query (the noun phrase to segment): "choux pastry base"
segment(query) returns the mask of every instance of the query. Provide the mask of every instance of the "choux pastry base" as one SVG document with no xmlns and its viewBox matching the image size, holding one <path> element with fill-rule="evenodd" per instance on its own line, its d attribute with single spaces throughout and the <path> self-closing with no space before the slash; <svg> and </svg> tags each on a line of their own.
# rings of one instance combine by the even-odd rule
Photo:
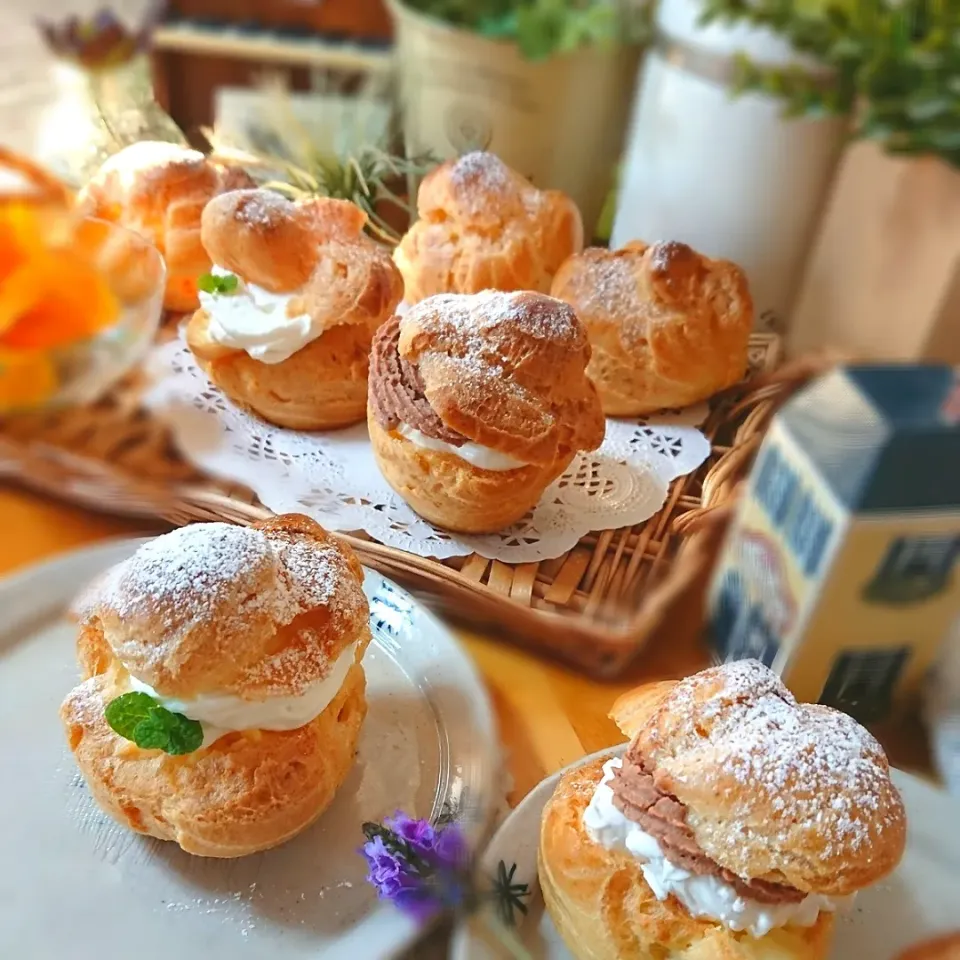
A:
<svg viewBox="0 0 960 960">
<path fill-rule="evenodd" d="M 368 417 L 370 439 L 378 466 L 389 483 L 416 513 L 438 526 L 452 531 L 471 534 L 494 533 L 519 521 L 537 504 L 547 486 L 563 473 L 571 460 L 549 467 L 531 465 L 508 471 L 490 471 L 477 468 L 454 455 L 417 446 L 396 432 L 384 430 L 371 413 Z"/>
<path fill-rule="evenodd" d="M 356 324 L 335 326 L 279 364 L 267 364 L 252 358 L 245 352 L 222 347 L 208 337 L 209 316 L 199 309 L 187 326 L 187 343 L 207 376 L 235 403 L 277 426 L 299 430 L 318 430 L 345 427 L 362 421 L 366 415 L 368 357 L 371 332 L 367 326 Z"/>
<path fill-rule="evenodd" d="M 106 673 L 93 676 L 71 692 L 60 710 L 69 745 L 97 803 L 113 818 L 136 832 L 177 843 L 189 854 L 218 858 L 240 857 L 280 845 L 309 826 L 327 809 L 352 767 L 360 731 L 367 710 L 364 671 L 358 662 L 352 667 L 339 693 L 321 714 L 305 726 L 289 731 L 246 731 L 229 734 L 191 754 L 176 757 L 157 750 L 143 750 L 116 734 L 105 721 L 105 705 L 122 690 L 118 683 L 125 671 L 117 662 Z"/>
</svg>

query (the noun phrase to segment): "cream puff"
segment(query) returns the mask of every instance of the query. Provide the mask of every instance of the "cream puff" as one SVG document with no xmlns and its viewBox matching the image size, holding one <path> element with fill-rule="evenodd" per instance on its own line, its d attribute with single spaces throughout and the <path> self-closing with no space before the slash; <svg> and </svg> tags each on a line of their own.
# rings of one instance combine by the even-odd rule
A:
<svg viewBox="0 0 960 960">
<path fill-rule="evenodd" d="M 426 299 L 383 325 L 376 335 L 371 356 L 368 421 L 371 442 L 378 465 L 389 484 L 419 514 L 439 526 L 465 533 L 495 532 L 521 519 L 539 500 L 547 486 L 563 473 L 578 451 L 595 449 L 603 442 L 605 423 L 596 391 L 585 374 L 590 348 L 576 315 L 568 306 L 543 294 L 486 292 L 474 295 L 443 295 Z"/>
<path fill-rule="evenodd" d="M 580 213 L 574 202 L 560 191 L 538 189 L 491 153 L 474 152 L 443 164 L 429 173 L 420 184 L 417 201 L 418 218 L 399 244 L 393 256 L 404 278 L 406 302 L 411 304 L 438 293 L 475 293 L 488 289 L 505 291 L 532 290 L 548 294 L 553 276 L 565 259 L 583 248 L 583 227 Z"/>
<path fill-rule="evenodd" d="M 188 853 L 211 857 L 239 857 L 284 843 L 313 823 L 326 809 L 351 768 L 366 707 L 362 657 L 371 638 L 362 569 L 355 555 L 306 517 L 290 514 L 248 527 L 219 523 L 193 524 L 148 542 L 94 585 L 74 609 L 79 619 L 78 657 L 84 681 L 70 692 L 60 709 L 68 743 L 96 801 L 115 821 L 141 834 L 176 842 Z"/>
<path fill-rule="evenodd" d="M 612 416 L 638 416 L 664 409 L 686 406 L 707 398 L 742 379 L 747 369 L 748 344 L 755 313 L 744 272 L 732 262 L 711 259 L 678 242 L 646 243 L 634 242 L 617 251 L 592 248 L 570 258 L 558 271 L 551 288 L 552 295 L 570 304 L 584 325 L 593 350 L 588 373 L 598 388 L 605 414 Z"/>
<path fill-rule="evenodd" d="M 364 420 L 370 347 L 374 331 L 390 316 L 402 297 L 402 280 L 386 249 L 364 234 L 366 215 L 352 203 L 321 198 L 294 203 L 268 190 L 241 190 L 221 195 L 209 203 L 202 214 L 201 241 L 214 265 L 200 292 L 200 307 L 186 327 L 187 345 L 213 383 L 240 406 L 281 427 L 306 430 L 342 427 Z"/>
<path fill-rule="evenodd" d="M 656 684 L 623 695 L 610 714 L 632 741 L 621 759 L 598 760 L 564 774 L 543 813 L 539 851 L 539 879 L 547 909 L 572 953 L 581 960 L 773 960 L 823 960 L 829 953 L 835 912 L 848 904 L 857 891 L 891 873 L 903 854 L 906 833 L 903 803 L 890 778 L 887 758 L 872 736 L 847 715 L 824 706 L 797 703 L 775 674 L 755 660 L 715 667 L 682 681 Z"/>
<path fill-rule="evenodd" d="M 214 162 L 199 152 L 172 143 L 144 141 L 128 146 L 107 160 L 78 195 L 78 204 L 85 214 L 119 223 L 149 239 L 164 257 L 167 269 L 164 308 L 178 312 L 190 312 L 198 307 L 197 278 L 209 270 L 211 263 L 201 243 L 200 225 L 203 208 L 212 197 L 229 190 L 253 186 L 252 180 L 242 170 Z"/>
</svg>

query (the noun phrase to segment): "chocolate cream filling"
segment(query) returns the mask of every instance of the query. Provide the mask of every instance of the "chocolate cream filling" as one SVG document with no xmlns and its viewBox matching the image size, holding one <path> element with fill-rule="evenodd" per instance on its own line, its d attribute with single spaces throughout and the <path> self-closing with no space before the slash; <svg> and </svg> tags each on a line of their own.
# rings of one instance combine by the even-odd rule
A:
<svg viewBox="0 0 960 960">
<path fill-rule="evenodd" d="M 755 879 L 743 879 L 715 862 L 700 847 L 692 830 L 686 823 L 686 806 L 658 785 L 656 773 L 635 745 L 631 745 L 611 783 L 614 804 L 617 809 L 657 841 L 666 859 L 693 874 L 715 876 L 735 889 L 740 896 L 767 904 L 798 903 L 807 895 L 791 886 Z"/>
<path fill-rule="evenodd" d="M 446 426 L 427 400 L 418 368 L 400 357 L 398 347 L 400 332 L 400 318 L 395 316 L 380 327 L 373 339 L 368 382 L 369 401 L 377 422 L 385 429 L 393 430 L 403 423 L 424 435 L 457 447 L 468 442 L 468 438 Z"/>
</svg>

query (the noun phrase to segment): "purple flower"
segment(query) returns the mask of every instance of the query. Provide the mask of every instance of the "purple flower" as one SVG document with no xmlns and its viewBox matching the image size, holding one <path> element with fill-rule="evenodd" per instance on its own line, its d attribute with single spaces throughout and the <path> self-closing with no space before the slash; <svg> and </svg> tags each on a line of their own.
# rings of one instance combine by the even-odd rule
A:
<svg viewBox="0 0 960 960">
<path fill-rule="evenodd" d="M 444 909 L 456 908 L 464 903 L 469 892 L 468 857 L 466 842 L 458 827 L 453 824 L 437 830 L 426 820 L 413 819 L 398 811 L 392 818 L 385 818 L 383 825 L 367 824 L 364 829 L 368 839 L 361 851 L 368 862 L 369 872 L 367 879 L 375 888 L 380 899 L 392 901 L 402 910 L 423 922 Z"/>
<path fill-rule="evenodd" d="M 382 837 L 378 836 L 364 844 L 363 853 L 367 860 L 370 870 L 367 879 L 386 898 L 390 898 L 399 887 L 401 874 L 403 867 L 398 857 L 387 850 Z"/>
<path fill-rule="evenodd" d="M 49 49 L 56 55 L 88 69 L 95 70 L 126 63 L 137 53 L 147 48 L 153 31 L 162 17 L 167 0 L 152 0 L 141 22 L 135 29 L 128 28 L 112 10 L 105 7 L 86 19 L 73 15 L 61 21 L 36 20 L 39 30 Z"/>
<path fill-rule="evenodd" d="M 426 856 L 432 853 L 437 837 L 437 833 L 433 827 L 427 820 L 410 818 L 398 810 L 392 818 L 385 818 L 383 823 L 386 828 L 411 845 L 415 852 L 422 856 Z"/>
</svg>

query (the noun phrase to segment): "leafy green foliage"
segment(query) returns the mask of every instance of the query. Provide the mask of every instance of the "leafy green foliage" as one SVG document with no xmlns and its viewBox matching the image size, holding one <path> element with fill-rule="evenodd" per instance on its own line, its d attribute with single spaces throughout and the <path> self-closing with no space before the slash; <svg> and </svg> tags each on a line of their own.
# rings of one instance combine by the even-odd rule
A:
<svg viewBox="0 0 960 960">
<path fill-rule="evenodd" d="M 459 27 L 474 30 L 489 38 L 515 42 L 527 59 L 540 60 L 587 46 L 612 46 L 624 42 L 639 42 L 647 36 L 649 3 L 639 4 L 632 0 L 403 0 L 408 7 Z"/>
<path fill-rule="evenodd" d="M 148 694 L 141 692 L 131 692 L 120 696 L 111 701 L 105 709 L 105 717 L 110 727 L 120 736 L 135 743 L 143 749 L 158 749 L 172 755 L 181 755 L 195 751 L 203 744 L 203 728 L 199 722 L 168 710 Z"/>
<path fill-rule="evenodd" d="M 199 290 L 206 293 L 215 294 L 230 294 L 236 292 L 239 282 L 238 277 L 232 274 L 226 275 L 217 275 L 209 273 L 205 273 L 198 278 L 197 285 Z"/>
<path fill-rule="evenodd" d="M 704 22 L 743 23 L 768 28 L 790 42 L 797 51 L 813 59 L 836 76 L 832 84 L 800 67 L 778 69 L 759 66 L 740 56 L 735 92 L 762 92 L 783 100 L 787 116 L 850 115 L 854 136 L 878 141 L 889 153 L 906 155 L 933 154 L 960 168 L 960 4 L 955 0 L 827 0 L 822 6 L 806 8 L 792 0 L 705 0 Z"/>
<path fill-rule="evenodd" d="M 279 166 L 285 179 L 268 181 L 263 185 L 294 200 L 317 196 L 351 201 L 367 214 L 369 231 L 379 239 L 389 243 L 397 243 L 400 239 L 396 232 L 379 214 L 377 208 L 380 203 L 386 203 L 414 214 L 409 202 L 392 190 L 391 184 L 402 179 L 407 182 L 421 178 L 438 164 L 439 160 L 429 152 L 409 158 L 397 156 L 377 147 L 362 147 L 352 156 L 342 157 L 317 149 L 312 150 L 305 166 L 263 157 L 268 166 L 272 164 Z"/>
</svg>

